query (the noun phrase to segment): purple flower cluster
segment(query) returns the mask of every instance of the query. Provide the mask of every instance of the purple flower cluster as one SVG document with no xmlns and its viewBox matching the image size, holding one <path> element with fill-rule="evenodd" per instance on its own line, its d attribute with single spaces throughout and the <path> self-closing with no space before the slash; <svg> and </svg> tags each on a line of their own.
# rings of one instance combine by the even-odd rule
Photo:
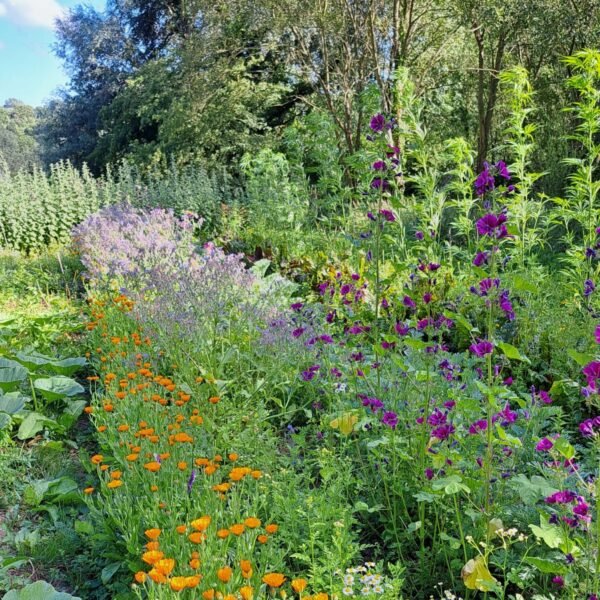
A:
<svg viewBox="0 0 600 600">
<path fill-rule="evenodd" d="M 494 190 L 496 186 L 496 182 L 497 178 L 501 178 L 506 181 L 510 181 L 511 175 L 504 161 L 500 160 L 494 165 L 490 165 L 488 162 L 484 162 L 484 168 L 478 175 L 475 182 L 475 188 L 477 196 L 482 196 L 489 192 Z"/>
</svg>

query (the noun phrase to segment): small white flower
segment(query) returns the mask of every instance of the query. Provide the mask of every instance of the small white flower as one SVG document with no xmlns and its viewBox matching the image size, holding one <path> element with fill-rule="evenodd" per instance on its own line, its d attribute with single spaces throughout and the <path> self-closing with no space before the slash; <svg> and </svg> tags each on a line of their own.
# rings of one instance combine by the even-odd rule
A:
<svg viewBox="0 0 600 600">
<path fill-rule="evenodd" d="M 384 590 L 382 586 L 380 585 L 375 585 L 373 588 L 373 592 L 377 594 L 383 594 L 384 592 Z"/>
<path fill-rule="evenodd" d="M 342 593 L 346 596 L 352 596 L 354 595 L 354 591 L 352 587 L 344 587 L 342 591 Z"/>
<path fill-rule="evenodd" d="M 366 586 L 361 589 L 361 594 L 364 596 L 370 595 L 371 591 L 370 587 Z"/>
<path fill-rule="evenodd" d="M 345 586 L 352 586 L 354 583 L 354 576 L 351 574 L 346 574 L 343 579 L 343 582 Z"/>
</svg>

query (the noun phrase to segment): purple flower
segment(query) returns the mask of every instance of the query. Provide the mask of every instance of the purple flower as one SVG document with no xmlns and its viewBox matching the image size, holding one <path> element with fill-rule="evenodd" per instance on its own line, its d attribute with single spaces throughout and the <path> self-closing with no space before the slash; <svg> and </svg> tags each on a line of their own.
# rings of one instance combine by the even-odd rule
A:
<svg viewBox="0 0 600 600">
<path fill-rule="evenodd" d="M 471 263 L 475 266 L 480 267 L 487 262 L 489 254 L 487 251 L 485 252 L 478 252 Z"/>
<path fill-rule="evenodd" d="M 370 326 L 364 325 L 358 324 L 360 323 L 355 323 L 348 329 L 348 333 L 353 334 L 351 335 L 356 335 L 370 331 Z"/>
<path fill-rule="evenodd" d="M 594 282 L 590 279 L 586 279 L 584 283 L 584 289 L 583 293 L 586 298 L 590 296 L 595 290 L 595 286 Z"/>
<path fill-rule="evenodd" d="M 402 302 L 404 306 L 411 309 L 415 309 L 416 308 L 416 304 L 415 303 L 410 296 L 406 295 L 405 295 Z"/>
<path fill-rule="evenodd" d="M 381 211 L 380 209 L 380 215 L 388 222 L 393 222 L 396 220 L 395 216 L 391 210 L 386 209 L 382 209 Z"/>
<path fill-rule="evenodd" d="M 506 180 L 510 180 L 511 176 L 510 171 L 509 173 L 506 163 L 501 160 L 497 162 L 495 166 L 497 171 L 497 175 L 505 179 Z"/>
<path fill-rule="evenodd" d="M 486 192 L 494 189 L 494 178 L 490 171 L 490 165 L 486 162 L 484 162 L 484 168 L 482 172 L 478 175 L 475 181 L 475 188 L 477 196 L 483 196 Z"/>
<path fill-rule="evenodd" d="M 299 312 L 303 307 L 303 303 L 301 302 L 296 302 L 298 303 L 294 303 L 289 307 L 295 312 Z"/>
<path fill-rule="evenodd" d="M 448 423 L 435 428 L 431 431 L 431 435 L 441 441 L 446 440 L 451 434 L 455 432 L 455 427 L 450 423 Z"/>
<path fill-rule="evenodd" d="M 377 178 L 374 178 L 371 184 L 372 188 L 377 190 L 381 189 L 382 190 L 387 190 L 389 187 L 389 182 L 386 180 L 380 177 L 375 177 Z"/>
<path fill-rule="evenodd" d="M 417 231 L 416 230 L 415 235 L 416 240 L 421 241 L 424 239 L 424 233 L 421 231 Z"/>
<path fill-rule="evenodd" d="M 441 409 L 436 408 L 429 416 L 427 419 L 427 423 L 432 426 L 438 426 L 446 424 L 447 420 L 447 415 L 440 410 Z"/>
<path fill-rule="evenodd" d="M 384 413 L 382 419 L 382 423 L 392 429 L 395 429 L 398 423 L 398 417 L 396 413 L 392 411 L 388 411 Z"/>
<path fill-rule="evenodd" d="M 564 586 L 564 579 L 562 576 L 558 575 L 557 575 L 552 578 L 552 583 L 558 587 L 561 588 L 565 587 Z"/>
<path fill-rule="evenodd" d="M 370 128 L 373 132 L 378 133 L 382 132 L 386 125 L 385 117 L 380 113 L 378 113 L 371 118 L 370 123 Z"/>
<path fill-rule="evenodd" d="M 372 164 L 372 169 L 378 171 L 385 171 L 387 167 L 385 161 L 379 160 Z"/>
<path fill-rule="evenodd" d="M 578 497 L 575 493 L 569 490 L 565 490 L 556 492 L 545 498 L 545 502 L 548 504 L 568 504 L 574 501 Z"/>
<path fill-rule="evenodd" d="M 472 353 L 481 358 L 493 352 L 494 346 L 490 341 L 486 340 L 479 340 L 478 343 L 472 344 L 469 348 Z"/>
<path fill-rule="evenodd" d="M 294 338 L 298 338 L 303 334 L 305 330 L 303 327 L 300 327 L 292 331 L 292 335 Z"/>
<path fill-rule="evenodd" d="M 469 432 L 472 436 L 487 429 L 487 420 L 483 419 L 481 419 L 471 424 L 469 428 Z"/>
<path fill-rule="evenodd" d="M 426 470 L 425 468 L 425 476 L 427 480 L 432 480 L 434 476 L 434 472 L 431 468 L 427 468 Z"/>
<path fill-rule="evenodd" d="M 595 332 L 594 332 L 596 344 L 600 344 L 600 325 L 597 325 L 595 328 Z"/>
<path fill-rule="evenodd" d="M 545 452 L 550 450 L 553 446 L 554 445 L 552 441 L 545 437 L 540 440 L 535 447 L 536 451 L 541 452 Z"/>
<path fill-rule="evenodd" d="M 589 505 L 583 501 L 581 501 L 573 507 L 573 513 L 579 517 L 584 517 L 588 515 L 589 509 Z"/>
<path fill-rule="evenodd" d="M 196 478 L 196 470 L 192 469 L 190 476 L 187 483 L 187 489 L 188 495 L 191 494 L 192 488 Z"/>
<path fill-rule="evenodd" d="M 505 214 L 501 213 L 497 215 L 489 212 L 476 222 L 476 225 L 479 235 L 491 237 L 496 239 L 500 239 L 507 237 L 508 233 L 505 225 L 507 218 Z"/>
</svg>

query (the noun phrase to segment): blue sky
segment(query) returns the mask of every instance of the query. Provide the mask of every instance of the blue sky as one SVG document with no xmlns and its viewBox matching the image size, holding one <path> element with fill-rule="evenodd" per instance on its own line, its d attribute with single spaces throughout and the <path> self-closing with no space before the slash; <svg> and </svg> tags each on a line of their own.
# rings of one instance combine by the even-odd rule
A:
<svg viewBox="0 0 600 600">
<path fill-rule="evenodd" d="M 102 8 L 105 4 L 105 0 L 0 0 L 0 105 L 8 98 L 17 98 L 29 104 L 38 106 L 51 97 L 54 90 L 65 83 L 67 79 L 60 62 L 52 53 L 51 46 L 55 40 L 54 19 L 70 7 L 83 3 Z"/>
</svg>

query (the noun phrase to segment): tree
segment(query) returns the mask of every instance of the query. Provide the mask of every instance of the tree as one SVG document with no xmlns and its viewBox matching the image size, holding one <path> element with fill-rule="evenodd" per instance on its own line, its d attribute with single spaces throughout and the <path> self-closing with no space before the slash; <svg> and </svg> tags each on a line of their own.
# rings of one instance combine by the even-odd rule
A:
<svg viewBox="0 0 600 600">
<path fill-rule="evenodd" d="M 10 172 L 16 172 L 20 170 L 30 170 L 39 164 L 38 144 L 34 136 L 34 130 L 37 118 L 35 109 L 16 99 L 8 99 L 0 109 L 0 155 L 4 160 Z"/>
</svg>

